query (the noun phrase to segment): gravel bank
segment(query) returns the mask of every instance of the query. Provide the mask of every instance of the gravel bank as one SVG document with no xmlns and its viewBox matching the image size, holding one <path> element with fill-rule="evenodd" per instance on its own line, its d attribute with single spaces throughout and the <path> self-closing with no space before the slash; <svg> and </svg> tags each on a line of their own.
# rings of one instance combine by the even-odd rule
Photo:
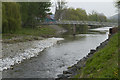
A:
<svg viewBox="0 0 120 80">
<path fill-rule="evenodd" d="M 58 42 L 58 41 L 63 40 L 65 39 L 62 38 L 47 38 L 49 39 L 40 40 L 36 41 L 26 42 L 14 44 L 7 44 L 3 45 L 3 56 L 0 60 L 0 71 L 2 71 L 9 68 L 13 68 L 10 66 L 21 63 L 24 59 L 31 59 L 29 58 L 37 56 L 39 55 L 39 51 L 40 52 L 47 48 L 52 46 Z"/>
</svg>

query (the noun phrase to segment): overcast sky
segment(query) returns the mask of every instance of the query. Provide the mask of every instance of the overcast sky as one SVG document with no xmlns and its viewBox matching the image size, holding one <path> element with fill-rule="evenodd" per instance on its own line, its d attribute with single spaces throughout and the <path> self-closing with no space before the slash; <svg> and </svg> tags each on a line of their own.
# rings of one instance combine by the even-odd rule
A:
<svg viewBox="0 0 120 80">
<path fill-rule="evenodd" d="M 85 9 L 87 13 L 91 13 L 93 10 L 99 12 L 99 13 L 103 13 L 108 17 L 115 15 L 117 12 L 117 8 L 113 6 L 115 6 L 115 0 L 65 0 L 68 2 L 67 5 L 68 7 L 79 8 Z M 52 11 L 54 14 L 55 9 L 54 11 L 54 7 L 52 7 Z"/>
<path fill-rule="evenodd" d="M 93 10 L 99 13 L 103 13 L 108 17 L 115 15 L 117 12 L 117 8 L 115 6 L 115 1 L 117 0 L 64 0 L 68 3 L 67 4 L 68 7 L 79 8 L 85 9 L 87 13 L 91 13 Z M 20 2 L 18 1 L 24 2 L 28 1 L 35 2 L 46 2 L 50 0 L 2 0 L 3 1 L 10 1 L 8 2 L 13 1 L 17 1 Z M 55 13 L 55 7 L 54 4 L 51 8 L 52 13 Z M 53 2 L 58 1 L 56 0 L 51 0 Z"/>
</svg>

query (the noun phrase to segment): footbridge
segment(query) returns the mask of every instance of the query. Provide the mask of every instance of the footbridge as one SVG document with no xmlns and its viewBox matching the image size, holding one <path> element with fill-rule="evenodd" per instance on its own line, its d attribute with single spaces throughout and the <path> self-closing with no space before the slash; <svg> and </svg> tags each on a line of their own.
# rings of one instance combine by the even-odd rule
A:
<svg viewBox="0 0 120 80">
<path fill-rule="evenodd" d="M 43 22 L 38 24 L 41 24 L 52 25 L 65 24 L 77 24 L 82 25 L 95 26 L 107 26 L 111 27 L 114 26 L 118 26 L 118 23 L 108 22 L 104 22 L 90 21 L 51 21 L 49 22 Z"/>
</svg>

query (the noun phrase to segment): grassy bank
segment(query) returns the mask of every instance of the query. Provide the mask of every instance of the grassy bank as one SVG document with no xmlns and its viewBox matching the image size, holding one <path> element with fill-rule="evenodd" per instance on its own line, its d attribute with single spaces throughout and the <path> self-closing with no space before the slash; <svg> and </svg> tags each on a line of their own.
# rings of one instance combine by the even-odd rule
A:
<svg viewBox="0 0 120 80">
<path fill-rule="evenodd" d="M 30 28 L 24 28 L 20 30 L 15 33 L 16 34 L 28 35 L 39 36 L 50 35 L 54 35 L 55 30 L 52 29 L 48 27 L 50 26 L 47 27 L 37 28 L 34 29 Z"/>
<path fill-rule="evenodd" d="M 79 69 L 79 74 L 76 75 L 75 78 L 118 78 L 118 35 L 120 35 L 120 32 L 116 34 L 111 37 L 109 42 L 108 43 L 104 48 L 95 53 L 92 57 L 87 60 L 85 68 L 84 66 L 80 71 Z"/>
<path fill-rule="evenodd" d="M 19 30 L 11 34 L 12 33 L 3 33 L 2 35 L 2 39 L 4 43 L 11 43 L 22 42 L 36 40 L 40 40 L 44 38 L 47 38 L 52 37 L 56 35 L 56 30 L 51 28 L 52 27 L 45 25 L 47 26 L 41 26 L 38 28 L 33 28 L 35 29 L 29 28 L 22 28 Z"/>
<path fill-rule="evenodd" d="M 22 28 L 14 33 L 10 34 L 11 33 L 3 33 L 2 36 L 3 39 L 10 39 L 14 37 L 27 36 L 35 36 L 48 37 L 54 35 L 55 35 L 55 30 L 51 28 L 48 26 L 43 26 L 40 28 L 33 28 L 35 29 L 29 28 Z"/>
</svg>

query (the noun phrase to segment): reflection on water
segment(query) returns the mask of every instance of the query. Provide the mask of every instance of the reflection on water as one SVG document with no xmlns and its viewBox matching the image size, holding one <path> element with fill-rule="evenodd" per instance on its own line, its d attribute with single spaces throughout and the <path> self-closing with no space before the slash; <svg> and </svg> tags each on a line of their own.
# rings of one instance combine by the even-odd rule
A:
<svg viewBox="0 0 120 80">
<path fill-rule="evenodd" d="M 8 70 L 3 72 L 3 77 L 16 78 L 52 78 L 57 77 L 58 74 L 60 74 L 70 66 L 76 63 L 77 63 L 77 61 L 81 59 L 85 56 L 87 55 L 90 50 L 90 49 L 94 49 L 102 42 L 106 39 L 108 38 L 108 32 L 105 30 L 104 29 L 105 33 L 100 34 L 102 33 L 97 32 L 94 34 L 79 34 L 74 37 L 71 35 L 63 35 L 63 36 L 65 40 L 63 41 L 61 41 L 57 44 L 50 48 L 48 48 L 42 52 L 41 52 L 39 56 L 31 59 L 29 60 L 27 60 L 22 63 L 18 65 L 14 66 L 13 70 Z M 100 28 L 96 30 L 103 30 L 103 28 Z M 89 32 L 92 32 L 90 29 Z"/>
</svg>

